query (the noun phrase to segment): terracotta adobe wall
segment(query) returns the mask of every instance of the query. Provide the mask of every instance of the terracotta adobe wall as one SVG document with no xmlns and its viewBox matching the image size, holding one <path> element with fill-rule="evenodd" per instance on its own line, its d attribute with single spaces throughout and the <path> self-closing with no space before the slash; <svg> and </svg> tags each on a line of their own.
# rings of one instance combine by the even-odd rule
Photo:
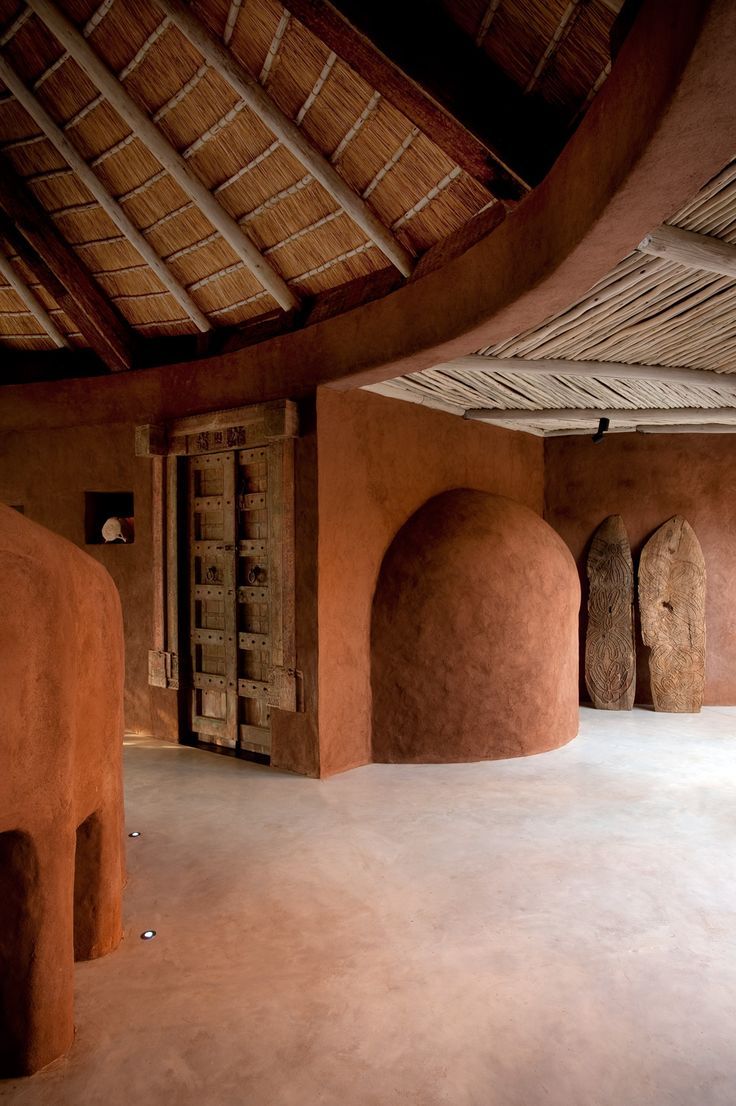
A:
<svg viewBox="0 0 736 1106">
<path fill-rule="evenodd" d="M 328 775 L 371 761 L 370 629 L 373 596 L 383 556 L 400 528 L 428 498 L 452 489 L 467 488 L 508 496 L 541 515 L 543 500 L 543 447 L 540 438 L 464 421 L 455 416 L 366 392 L 341 392 L 320 388 L 317 403 L 319 532 L 318 600 L 319 610 L 319 715 L 321 775 Z"/>
<path fill-rule="evenodd" d="M 81 426 L 63 429 L 7 433 L 0 436 L 0 503 L 23 506 L 26 517 L 77 544 L 108 570 L 120 592 L 125 625 L 126 655 L 125 719 L 128 729 L 149 733 L 151 726 L 150 696 L 147 680 L 147 656 L 151 643 L 151 461 L 134 455 L 134 428 L 131 424 L 112 423 L 105 426 Z M 85 491 L 133 491 L 135 499 L 135 542 L 130 545 L 84 545 Z"/>
<path fill-rule="evenodd" d="M 644 543 L 659 525 L 678 512 L 691 523 L 702 545 L 707 574 L 705 703 L 736 705 L 736 499 L 734 477 L 736 462 L 736 439 L 730 435 L 650 435 L 622 434 L 609 436 L 597 446 L 587 437 L 549 439 L 545 444 L 546 472 L 545 517 L 563 538 L 577 560 L 583 585 L 581 613 L 581 646 L 584 641 L 584 614 L 587 603 L 585 564 L 589 543 L 598 524 L 609 514 L 622 514 L 636 561 Z M 638 655 L 637 702 L 651 703 L 646 651 L 639 641 Z M 587 700 L 581 664 L 581 697 Z"/>
<path fill-rule="evenodd" d="M 525 756 L 555 748 L 575 737 L 578 727 L 578 615 L 580 591 L 574 559 L 560 537 L 537 514 L 507 498 L 461 488 L 430 499 L 400 530 L 383 560 L 374 598 L 371 636 L 373 716 L 373 760 L 393 762 L 445 762 Z"/>
<path fill-rule="evenodd" d="M 119 597 L 109 574 L 77 548 L 6 507 L 0 506 L 0 691 L 3 707 L 3 762 L 0 777 L 0 1076 L 31 1074 L 67 1050 L 73 1039 L 74 960 L 94 959 L 114 949 L 122 937 L 121 906 L 123 875 L 122 711 L 124 651 Z"/>
</svg>

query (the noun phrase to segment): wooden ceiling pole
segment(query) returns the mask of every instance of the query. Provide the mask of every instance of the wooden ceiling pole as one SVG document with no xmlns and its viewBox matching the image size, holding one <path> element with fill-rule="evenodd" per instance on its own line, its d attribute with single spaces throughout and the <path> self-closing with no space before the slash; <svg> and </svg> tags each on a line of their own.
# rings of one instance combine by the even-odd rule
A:
<svg viewBox="0 0 736 1106">
<path fill-rule="evenodd" d="M 710 422 L 724 423 L 731 419 L 736 425 L 736 406 L 716 408 L 653 408 L 619 409 L 571 408 L 532 410 L 516 408 L 507 410 L 496 408 L 478 408 L 465 410 L 464 419 L 501 423 L 530 423 L 535 426 L 544 426 L 552 423 L 588 421 L 595 425 L 601 417 L 637 424 L 645 420 L 648 424 L 673 425 L 692 423 L 699 424 Z"/>
<path fill-rule="evenodd" d="M 698 424 L 694 423 L 689 425 L 679 425 L 663 426 L 640 424 L 636 426 L 636 432 L 646 434 L 662 434 L 667 433 L 684 434 L 700 433 L 713 434 L 729 434 L 736 433 L 736 424 L 728 424 L 706 423 Z"/>
<path fill-rule="evenodd" d="M 14 269 L 8 258 L 0 250 L 0 272 L 56 345 L 60 348 L 68 348 L 69 344 L 66 338 L 58 329 L 45 308 L 33 292 Z"/>
<path fill-rule="evenodd" d="M 72 320 L 98 355 L 112 372 L 133 368 L 135 338 L 125 322 L 109 302 L 75 253 L 63 239 L 45 211 L 15 174 L 8 160 L 0 158 L 0 209 L 6 214 L 0 223 L 0 232 L 40 283 Z"/>
<path fill-rule="evenodd" d="M 0 78 L 57 149 L 114 223 L 195 323 L 200 331 L 205 332 L 211 329 L 211 323 L 136 227 L 132 223 L 119 204 L 109 193 L 66 136 L 4 58 L 0 56 Z"/>
<path fill-rule="evenodd" d="M 611 428 L 606 432 L 606 436 L 610 433 L 671 434 L 731 434 L 736 433 L 736 424 L 700 423 L 693 423 L 684 425 L 656 425 L 638 424 L 626 427 Z M 560 437 L 591 436 L 591 428 L 583 428 L 550 430 L 545 432 L 544 437 Z M 647 414 L 643 410 L 640 414 Z"/>
<path fill-rule="evenodd" d="M 50 0 L 29 0 L 29 5 L 103 94 L 109 103 L 211 223 L 240 259 L 285 311 L 298 307 L 298 298 L 284 280 L 262 255 L 250 238 L 244 233 L 235 220 L 219 203 L 158 128 L 133 100 L 117 78 L 95 53 L 80 32 Z"/>
<path fill-rule="evenodd" d="M 292 0 L 287 5 L 290 12 L 463 168 L 501 200 L 518 200 L 544 176 L 567 138 L 558 115 L 541 101 L 531 102 L 504 72 L 460 30 L 437 0 Z"/>
<path fill-rule="evenodd" d="M 479 23 L 475 38 L 476 45 L 481 47 L 488 34 L 493 20 L 500 4 L 500 0 L 489 0 Z"/>
<path fill-rule="evenodd" d="M 687 267 L 720 274 L 736 278 L 736 246 L 715 237 L 663 224 L 644 238 L 637 248 L 639 252 L 664 259 Z"/>
<path fill-rule="evenodd" d="M 736 375 L 708 370 L 691 368 L 590 361 L 572 361 L 552 359 L 529 360 L 521 358 L 492 357 L 481 355 L 469 355 L 449 362 L 437 364 L 433 369 L 446 370 L 458 369 L 487 374 L 510 373 L 526 376 L 548 376 L 590 379 L 639 380 L 714 388 L 736 395 Z"/>
<path fill-rule="evenodd" d="M 156 0 L 160 8 L 166 13 L 177 28 L 202 55 L 205 61 L 223 77 L 285 147 L 297 158 L 336 201 L 356 225 L 360 227 L 404 276 L 410 276 L 414 264 L 411 256 L 389 229 L 383 225 L 368 205 L 344 180 L 329 161 L 290 118 L 283 113 L 259 84 L 180 0 Z"/>
</svg>

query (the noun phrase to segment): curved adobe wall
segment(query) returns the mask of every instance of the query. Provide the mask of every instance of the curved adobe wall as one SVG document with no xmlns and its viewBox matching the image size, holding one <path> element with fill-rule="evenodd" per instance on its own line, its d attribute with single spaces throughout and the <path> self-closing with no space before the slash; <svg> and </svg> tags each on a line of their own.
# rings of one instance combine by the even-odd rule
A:
<svg viewBox="0 0 736 1106">
<path fill-rule="evenodd" d="M 577 621 L 580 593 L 575 563 L 561 539 L 534 513 L 509 499 L 464 489 L 448 492 L 431 499 L 402 527 L 386 554 L 375 593 L 372 626 L 373 760 L 396 762 L 448 762 L 521 756 L 556 748 L 576 736 L 578 724 L 578 664 Z"/>
<path fill-rule="evenodd" d="M 0 695 L 3 713 L 0 801 L 0 1077 L 32 1073 L 62 1054 L 73 1042 L 73 961 L 98 957 L 114 949 L 122 936 L 121 903 L 123 876 L 122 712 L 124 659 L 121 610 L 117 591 L 108 573 L 78 548 L 6 507 L 0 505 Z"/>
</svg>

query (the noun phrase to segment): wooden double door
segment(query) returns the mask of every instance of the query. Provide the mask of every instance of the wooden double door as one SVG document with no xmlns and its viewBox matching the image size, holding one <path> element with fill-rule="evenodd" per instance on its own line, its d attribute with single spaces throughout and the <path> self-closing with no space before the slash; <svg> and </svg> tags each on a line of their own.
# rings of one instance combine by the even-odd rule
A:
<svg viewBox="0 0 736 1106">
<path fill-rule="evenodd" d="M 148 446 L 160 439 L 168 468 L 165 511 L 169 524 L 160 531 L 179 547 L 161 558 L 169 596 L 176 591 L 176 610 L 170 609 L 168 621 L 173 624 L 162 648 L 151 651 L 150 683 L 179 689 L 183 739 L 249 756 L 271 757 L 272 711 L 299 709 L 294 632 L 294 436 L 296 429 L 294 406 L 283 402 L 177 421 L 147 438 Z M 172 471 L 178 486 L 172 490 Z"/>
</svg>

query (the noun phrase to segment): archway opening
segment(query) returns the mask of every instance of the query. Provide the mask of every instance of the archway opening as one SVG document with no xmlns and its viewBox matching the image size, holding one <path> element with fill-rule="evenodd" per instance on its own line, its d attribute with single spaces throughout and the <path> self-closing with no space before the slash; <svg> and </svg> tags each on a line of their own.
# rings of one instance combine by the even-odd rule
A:
<svg viewBox="0 0 736 1106">
<path fill-rule="evenodd" d="M 32 1069 L 28 1052 L 32 1031 L 34 955 L 37 941 L 39 910 L 39 869 L 36 851 L 31 836 L 21 830 L 0 832 L 0 1078 L 29 1074 Z"/>
<path fill-rule="evenodd" d="M 92 959 L 98 954 L 95 950 L 98 930 L 96 917 L 98 908 L 102 863 L 102 837 L 101 822 L 97 813 L 91 813 L 77 829 L 76 836 L 74 886 L 74 955 L 76 962 Z"/>
</svg>

